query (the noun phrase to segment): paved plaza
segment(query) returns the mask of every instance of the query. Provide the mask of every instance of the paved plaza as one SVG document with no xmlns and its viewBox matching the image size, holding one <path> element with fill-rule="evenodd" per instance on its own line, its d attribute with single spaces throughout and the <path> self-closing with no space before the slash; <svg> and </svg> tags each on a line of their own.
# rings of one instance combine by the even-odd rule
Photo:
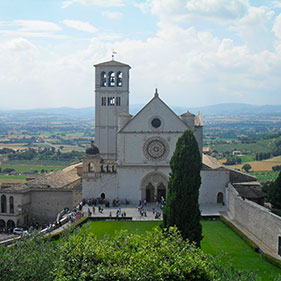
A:
<svg viewBox="0 0 281 281">
<path fill-rule="evenodd" d="M 151 203 L 147 203 L 143 208 L 146 214 L 147 215 L 141 215 L 137 205 L 133 205 L 131 204 L 127 205 L 123 205 L 116 207 L 104 207 L 104 205 L 93 206 L 84 205 L 82 210 L 85 216 L 88 216 L 88 209 L 91 213 L 91 217 L 107 218 L 109 217 L 116 218 L 118 210 L 120 211 L 119 218 L 122 214 L 126 213 L 126 217 L 132 217 L 132 221 L 145 221 L 162 220 L 162 216 L 163 212 L 159 204 Z M 201 216 L 220 216 L 220 212 L 224 212 L 227 211 L 227 207 L 225 205 L 212 204 L 208 204 L 200 206 L 201 210 Z M 100 213 L 98 207 L 101 206 L 104 212 Z M 160 218 L 156 218 L 156 211 L 160 214 Z M 93 214 L 93 207 L 95 207 L 95 211 Z"/>
</svg>

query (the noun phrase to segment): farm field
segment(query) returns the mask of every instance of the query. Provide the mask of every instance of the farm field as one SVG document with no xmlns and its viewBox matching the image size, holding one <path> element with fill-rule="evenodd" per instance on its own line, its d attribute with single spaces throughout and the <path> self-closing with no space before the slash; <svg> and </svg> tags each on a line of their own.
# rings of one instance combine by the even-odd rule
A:
<svg viewBox="0 0 281 281">
<path fill-rule="evenodd" d="M 21 183 L 26 181 L 24 177 L 24 179 L 22 179 L 11 177 L 8 178 L 0 177 L 0 186 L 2 182 L 3 183 Z"/>
<path fill-rule="evenodd" d="M 250 169 L 249 173 L 257 178 L 258 181 L 262 183 L 267 181 L 271 181 L 275 180 L 278 176 L 278 172 L 272 170 L 272 167 L 276 166 L 281 165 L 281 156 L 277 156 L 272 158 L 261 161 L 251 161 L 236 165 L 230 165 L 226 166 L 229 167 L 233 169 L 237 169 L 243 171 L 242 166 L 247 163 L 251 165 L 251 169 Z M 219 162 L 223 164 L 227 160 L 225 159 L 220 159 Z"/>
<path fill-rule="evenodd" d="M 0 165 L 0 167 L 3 171 L 6 168 L 11 168 L 16 170 L 14 171 L 21 172 L 28 171 L 32 169 L 35 171 L 38 171 L 38 173 L 31 174 L 25 175 L 27 174 L 15 175 L 0 174 L 0 183 L 16 183 L 25 182 L 26 178 L 27 177 L 40 175 L 42 169 L 46 172 L 50 172 L 53 170 L 60 170 L 65 168 L 65 166 L 58 166 L 60 165 L 54 166 L 34 165 Z"/>
<path fill-rule="evenodd" d="M 274 163 L 281 164 L 281 156 L 277 156 L 269 159 L 264 160 L 265 162 L 269 162 Z"/>
<path fill-rule="evenodd" d="M 235 269 L 243 270 L 258 271 L 258 275 L 261 279 L 266 281 L 273 280 L 281 273 L 281 269 L 274 266 L 262 259 L 259 254 L 255 252 L 236 234 L 229 228 L 220 221 L 201 221 L 203 229 L 203 239 L 201 243 L 201 247 L 206 254 L 216 255 L 225 254 L 222 258 L 222 263 L 231 263 Z M 140 233 L 151 229 L 160 225 L 161 222 L 123 222 L 101 221 L 96 221 L 94 222 L 89 222 L 81 227 L 82 233 L 91 232 L 95 234 L 98 238 L 102 238 L 106 235 L 114 235 L 115 231 L 118 231 L 122 229 L 127 229 L 133 233 Z"/>
<path fill-rule="evenodd" d="M 250 171 L 262 172 L 263 171 L 272 171 L 272 167 L 274 166 L 281 165 L 281 161 L 279 162 L 271 162 L 270 159 L 266 159 L 268 160 L 261 161 L 257 161 L 247 162 L 242 164 L 234 165 L 229 166 L 229 167 L 242 170 L 243 165 L 247 163 L 251 165 L 251 167 L 252 167 Z"/>
<path fill-rule="evenodd" d="M 218 151 L 220 153 L 227 151 L 231 152 L 237 150 L 247 152 L 245 151 L 258 153 L 261 152 L 270 152 L 272 151 L 271 146 L 271 141 L 269 140 L 260 140 L 254 143 L 243 143 L 239 142 L 231 143 L 221 143 L 223 144 L 218 143 L 214 145 L 211 145 L 211 149 L 214 150 Z"/>
<path fill-rule="evenodd" d="M 53 170 L 58 170 L 63 169 L 66 167 L 64 166 L 53 166 L 35 165 L 0 165 L 0 166 L 2 169 L 2 170 L 6 168 L 12 168 L 19 172 L 21 172 L 26 171 L 31 169 L 40 171 L 42 169 L 47 170 L 49 172 Z"/>
</svg>

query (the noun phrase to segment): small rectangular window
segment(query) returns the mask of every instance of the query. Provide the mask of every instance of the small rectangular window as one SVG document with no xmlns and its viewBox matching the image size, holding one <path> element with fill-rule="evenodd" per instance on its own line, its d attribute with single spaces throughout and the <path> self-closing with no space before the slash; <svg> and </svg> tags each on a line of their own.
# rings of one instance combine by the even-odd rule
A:
<svg viewBox="0 0 281 281">
<path fill-rule="evenodd" d="M 108 105 L 110 106 L 114 106 L 116 103 L 116 98 L 114 97 L 108 97 Z"/>
<path fill-rule="evenodd" d="M 116 105 L 119 106 L 121 105 L 121 98 L 120 97 L 116 97 Z"/>
<path fill-rule="evenodd" d="M 106 106 L 106 97 L 102 97 L 101 100 L 101 104 L 102 106 Z"/>
</svg>

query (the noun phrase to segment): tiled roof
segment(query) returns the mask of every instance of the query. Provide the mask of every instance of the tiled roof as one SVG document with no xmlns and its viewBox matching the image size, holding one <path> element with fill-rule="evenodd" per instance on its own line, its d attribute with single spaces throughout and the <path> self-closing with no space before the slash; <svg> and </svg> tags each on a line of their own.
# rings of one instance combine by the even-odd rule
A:
<svg viewBox="0 0 281 281">
<path fill-rule="evenodd" d="M 235 187 L 235 188 L 241 197 L 249 199 L 256 199 L 263 198 L 267 195 L 265 193 L 251 186 L 242 186 L 238 187 Z"/>
<path fill-rule="evenodd" d="M 204 165 L 207 166 L 208 168 L 215 169 L 222 168 L 222 166 L 218 161 L 217 159 L 208 155 L 204 154 L 202 154 L 202 163 L 204 167 Z"/>
</svg>

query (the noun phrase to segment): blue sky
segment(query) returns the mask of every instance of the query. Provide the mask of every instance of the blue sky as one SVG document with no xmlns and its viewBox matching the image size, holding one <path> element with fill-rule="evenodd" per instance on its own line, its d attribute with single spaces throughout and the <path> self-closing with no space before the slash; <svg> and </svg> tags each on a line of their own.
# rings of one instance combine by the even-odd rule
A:
<svg viewBox="0 0 281 281">
<path fill-rule="evenodd" d="M 229 102 L 240 102 L 260 105 L 265 104 L 281 104 L 281 1 L 215 0 L 67 0 L 9 0 L 0 2 L 0 108 L 18 108 L 18 109 L 67 106 L 76 107 L 85 107 L 94 105 L 93 89 L 94 81 L 94 64 L 111 59 L 112 49 L 117 52 L 115 59 L 131 65 L 130 103 L 135 104 L 144 104 L 151 98 L 156 87 L 164 101 L 171 105 L 177 105 L 189 107 Z"/>
</svg>

